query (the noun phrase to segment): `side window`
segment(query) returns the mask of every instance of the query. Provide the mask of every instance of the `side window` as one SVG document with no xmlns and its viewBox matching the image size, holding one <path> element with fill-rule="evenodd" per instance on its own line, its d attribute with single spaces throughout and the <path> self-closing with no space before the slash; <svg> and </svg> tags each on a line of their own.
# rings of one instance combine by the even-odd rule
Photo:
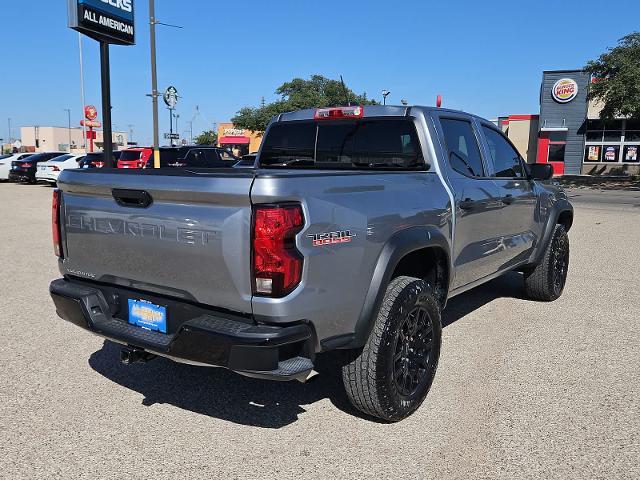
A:
<svg viewBox="0 0 640 480">
<path fill-rule="evenodd" d="M 220 156 L 222 161 L 227 162 L 237 162 L 237 159 L 227 151 L 225 150 L 219 152 Z"/>
<path fill-rule="evenodd" d="M 499 132 L 491 128 L 483 126 L 483 130 L 486 138 L 490 153 L 490 158 L 494 167 L 494 177 L 500 177 L 511 178 L 524 176 L 523 168 L 519 154 Z"/>
<path fill-rule="evenodd" d="M 480 177 L 484 176 L 484 171 L 479 148 L 471 123 L 469 121 L 446 118 L 441 118 L 440 121 L 444 135 L 445 141 L 449 154 L 449 162 L 452 168 L 463 175 L 468 176 Z"/>
<path fill-rule="evenodd" d="M 217 152 L 213 149 L 205 149 L 204 152 L 204 156 L 206 164 L 209 167 L 216 167 L 220 166 L 220 160 Z"/>
<path fill-rule="evenodd" d="M 185 159 L 188 167 L 206 167 L 206 162 L 203 150 L 199 149 L 194 149 L 189 151 L 189 152 Z"/>
</svg>

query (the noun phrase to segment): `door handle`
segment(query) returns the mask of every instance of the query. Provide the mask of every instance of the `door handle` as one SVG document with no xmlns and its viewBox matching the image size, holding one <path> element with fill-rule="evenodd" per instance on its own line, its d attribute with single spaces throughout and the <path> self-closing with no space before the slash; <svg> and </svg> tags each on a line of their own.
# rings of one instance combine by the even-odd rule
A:
<svg viewBox="0 0 640 480">
<path fill-rule="evenodd" d="M 508 194 L 502 198 L 502 202 L 506 205 L 509 205 L 513 203 L 515 199 L 514 198 L 512 194 Z"/>
<path fill-rule="evenodd" d="M 125 207 L 142 208 L 146 208 L 150 206 L 153 200 L 150 194 L 143 190 L 119 189 L 112 189 L 112 196 L 119 205 Z"/>
<path fill-rule="evenodd" d="M 459 207 L 463 210 L 471 210 L 474 208 L 475 202 L 469 198 L 467 198 L 459 202 Z"/>
</svg>

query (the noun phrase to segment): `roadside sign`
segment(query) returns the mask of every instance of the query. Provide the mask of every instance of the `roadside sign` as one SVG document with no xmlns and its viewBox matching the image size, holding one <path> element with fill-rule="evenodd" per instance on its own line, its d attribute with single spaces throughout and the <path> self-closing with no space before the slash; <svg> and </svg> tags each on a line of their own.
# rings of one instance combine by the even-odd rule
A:
<svg viewBox="0 0 640 480">
<path fill-rule="evenodd" d="M 90 120 L 81 120 L 79 125 L 84 126 L 90 128 L 100 128 L 102 124 L 101 123 L 100 121 Z"/>
<path fill-rule="evenodd" d="M 112 44 L 127 45 L 135 45 L 134 16 L 134 0 L 68 0 L 68 26 L 98 41 Z"/>
<path fill-rule="evenodd" d="M 93 105 L 86 105 L 84 108 L 84 114 L 86 119 L 91 121 L 96 119 L 98 114 L 97 111 L 96 107 Z"/>
<path fill-rule="evenodd" d="M 177 140 L 180 138 L 179 134 L 175 133 L 164 133 L 164 138 L 166 139 Z"/>
<path fill-rule="evenodd" d="M 164 101 L 167 106 L 171 109 L 175 108 L 176 103 L 177 105 L 178 99 L 178 93 L 177 89 L 173 86 L 169 86 L 166 90 L 163 96 Z"/>
</svg>

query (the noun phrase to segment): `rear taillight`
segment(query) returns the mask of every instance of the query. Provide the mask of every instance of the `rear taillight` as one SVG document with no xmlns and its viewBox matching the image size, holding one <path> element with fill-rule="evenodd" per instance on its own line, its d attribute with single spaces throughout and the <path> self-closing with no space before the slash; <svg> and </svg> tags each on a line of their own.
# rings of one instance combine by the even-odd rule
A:
<svg viewBox="0 0 640 480">
<path fill-rule="evenodd" d="M 33 164 L 31 163 L 23 163 L 22 162 L 21 167 L 25 168 L 29 168 L 33 166 Z"/>
<path fill-rule="evenodd" d="M 52 208 L 52 233 L 54 250 L 55 256 L 62 257 L 61 235 L 60 222 L 60 212 L 61 208 L 60 197 L 60 190 L 56 189 L 53 191 Z"/>
<path fill-rule="evenodd" d="M 52 169 L 52 171 L 56 172 L 60 171 L 59 167 L 55 166 L 51 167 Z"/>
<path fill-rule="evenodd" d="M 253 255 L 253 294 L 275 297 L 282 297 L 291 292 L 301 281 L 303 262 L 303 257 L 296 248 L 295 241 L 296 234 L 302 230 L 304 222 L 302 210 L 299 205 L 289 205 L 285 206 L 257 206 L 254 210 Z"/>
<path fill-rule="evenodd" d="M 95 162 L 91 162 L 93 166 L 97 168 L 101 168 L 104 167 L 105 162 L 99 161 L 93 161 Z"/>
</svg>

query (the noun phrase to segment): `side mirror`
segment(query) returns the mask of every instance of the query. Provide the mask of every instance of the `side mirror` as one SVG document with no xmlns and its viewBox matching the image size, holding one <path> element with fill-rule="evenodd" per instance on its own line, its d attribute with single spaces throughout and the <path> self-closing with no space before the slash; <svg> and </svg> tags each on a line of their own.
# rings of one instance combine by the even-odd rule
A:
<svg viewBox="0 0 640 480">
<path fill-rule="evenodd" d="M 542 181 L 551 179 L 553 176 L 553 168 L 551 164 L 545 163 L 528 164 L 530 176 L 533 180 L 540 180 Z"/>
</svg>

